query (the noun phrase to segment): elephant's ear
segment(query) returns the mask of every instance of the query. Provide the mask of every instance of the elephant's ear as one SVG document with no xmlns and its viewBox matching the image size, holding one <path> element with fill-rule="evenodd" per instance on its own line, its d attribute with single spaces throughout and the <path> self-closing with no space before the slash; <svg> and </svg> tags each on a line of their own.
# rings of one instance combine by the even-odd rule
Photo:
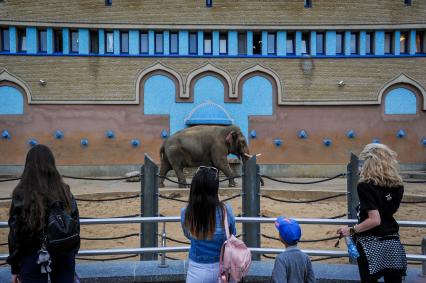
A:
<svg viewBox="0 0 426 283">
<path fill-rule="evenodd" d="M 226 137 L 226 141 L 229 145 L 230 144 L 232 143 L 232 139 L 234 138 L 236 133 L 235 131 L 231 131 Z"/>
</svg>

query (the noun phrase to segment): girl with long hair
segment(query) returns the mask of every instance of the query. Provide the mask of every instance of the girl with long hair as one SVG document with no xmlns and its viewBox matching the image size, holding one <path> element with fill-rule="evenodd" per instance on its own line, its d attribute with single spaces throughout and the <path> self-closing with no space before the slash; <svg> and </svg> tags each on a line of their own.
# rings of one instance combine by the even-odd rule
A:
<svg viewBox="0 0 426 283">
<path fill-rule="evenodd" d="M 219 201 L 218 193 L 219 185 L 218 170 L 214 167 L 201 166 L 197 170 L 192 180 L 189 197 L 189 202 L 187 207 L 181 210 L 181 223 L 184 234 L 191 242 L 189 254 L 189 264 L 187 274 L 186 282 L 190 283 L 194 282 L 215 283 L 219 282 L 219 262 L 221 249 L 222 245 L 226 239 L 226 231 L 223 229 L 228 229 L 232 234 L 236 235 L 235 218 L 231 206 L 230 206 Z M 229 227 L 224 227 L 224 212 L 226 210 Z"/>
<path fill-rule="evenodd" d="M 36 145 L 30 149 L 27 155 L 24 170 L 20 181 L 13 192 L 8 224 L 10 229 L 8 238 L 9 254 L 7 261 L 11 266 L 12 278 L 12 283 L 48 283 L 48 274 L 41 271 L 41 266 L 38 262 L 41 249 L 44 242 L 44 231 L 49 213 L 49 208 L 56 203 L 60 203 L 63 209 L 71 215 L 79 228 L 79 215 L 77 205 L 68 185 L 64 183 L 61 176 L 57 170 L 53 153 L 46 145 Z M 79 243 L 75 250 L 68 253 L 51 254 L 51 268 L 50 279 L 52 283 L 73 283 L 75 271 L 75 256 L 79 247 Z"/>
<path fill-rule="evenodd" d="M 362 282 L 376 282 L 380 277 L 384 276 L 385 282 L 402 282 L 402 278 L 405 274 L 407 267 L 406 256 L 404 248 L 400 241 L 399 233 L 399 227 L 394 217 L 399 207 L 403 197 L 404 189 L 402 179 L 398 171 L 397 154 L 388 147 L 382 144 L 373 143 L 365 146 L 360 155 L 360 159 L 363 164 L 360 170 L 360 179 L 357 188 L 359 198 L 358 215 L 358 224 L 352 227 L 342 227 L 336 232 L 343 236 L 352 235 L 355 239 L 360 256 L 357 260 L 361 279 Z"/>
</svg>

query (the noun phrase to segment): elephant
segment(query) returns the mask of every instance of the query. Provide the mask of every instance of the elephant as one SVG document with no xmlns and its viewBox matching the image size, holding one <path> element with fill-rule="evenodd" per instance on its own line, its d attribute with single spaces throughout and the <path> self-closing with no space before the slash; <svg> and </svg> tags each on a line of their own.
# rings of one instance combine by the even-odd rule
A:
<svg viewBox="0 0 426 283">
<path fill-rule="evenodd" d="M 228 162 L 227 158 L 228 154 L 234 154 L 241 158 L 243 163 L 251 157 L 246 139 L 238 126 L 232 125 L 228 126 L 212 125 L 196 125 L 177 132 L 164 141 L 160 150 L 161 161 L 160 170 L 160 187 L 164 187 L 164 177 L 172 169 L 175 171 L 179 182 L 179 187 L 185 187 L 186 181 L 183 171 L 183 167 L 213 166 L 220 170 L 229 178 L 235 176 Z M 236 187 L 234 179 L 229 179 L 229 187 Z"/>
</svg>

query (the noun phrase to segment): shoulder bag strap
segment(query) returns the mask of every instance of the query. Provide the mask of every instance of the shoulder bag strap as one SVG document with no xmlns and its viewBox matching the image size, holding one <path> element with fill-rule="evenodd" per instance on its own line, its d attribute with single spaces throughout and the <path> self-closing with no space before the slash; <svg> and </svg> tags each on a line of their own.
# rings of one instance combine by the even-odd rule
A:
<svg viewBox="0 0 426 283">
<path fill-rule="evenodd" d="M 227 215 L 226 205 L 224 205 L 223 210 L 224 226 L 224 227 L 226 234 L 226 238 L 229 239 L 230 237 L 229 226 L 228 222 Z"/>
</svg>

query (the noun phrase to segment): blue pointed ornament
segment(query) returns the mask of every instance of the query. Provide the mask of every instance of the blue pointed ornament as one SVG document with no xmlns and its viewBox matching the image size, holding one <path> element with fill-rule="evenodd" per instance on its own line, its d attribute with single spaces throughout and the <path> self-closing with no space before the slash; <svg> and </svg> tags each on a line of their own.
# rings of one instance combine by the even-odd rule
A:
<svg viewBox="0 0 426 283">
<path fill-rule="evenodd" d="M 376 139 L 378 138 L 374 139 L 373 138 L 372 143 L 379 143 L 380 144 L 381 143 L 380 139 Z"/>
<path fill-rule="evenodd" d="M 60 130 L 56 130 L 54 135 L 56 139 L 62 139 L 64 136 L 63 132 Z"/>
<path fill-rule="evenodd" d="M 115 138 L 115 134 L 114 131 L 110 130 L 108 130 L 107 132 L 106 130 L 105 136 L 110 139 L 111 139 Z"/>
<path fill-rule="evenodd" d="M 161 137 L 164 139 L 165 139 L 169 136 L 167 130 L 163 129 L 161 133 Z"/>
<path fill-rule="evenodd" d="M 139 147 L 140 143 L 139 139 L 132 139 L 131 142 L 131 144 L 134 148 Z"/>
<path fill-rule="evenodd" d="M 308 138 L 308 135 L 306 131 L 304 130 L 300 130 L 298 134 L 298 136 L 300 139 L 304 139 Z"/>
<path fill-rule="evenodd" d="M 82 138 L 80 142 L 81 146 L 85 147 L 89 145 L 89 140 L 85 138 L 83 140 Z"/>
<path fill-rule="evenodd" d="M 33 139 L 29 139 L 28 142 L 28 144 L 32 147 L 38 144 L 38 141 L 37 140 L 32 138 Z"/>
<path fill-rule="evenodd" d="M 357 136 L 356 135 L 355 131 L 351 129 L 352 130 L 349 130 L 346 134 L 347 137 L 351 139 L 353 139 Z"/>
<path fill-rule="evenodd" d="M 406 132 L 402 129 L 400 129 L 397 133 L 397 137 L 400 138 L 404 138 L 406 136 Z"/>
<path fill-rule="evenodd" d="M 276 147 L 280 147 L 282 145 L 283 141 L 280 139 L 276 139 L 275 138 L 274 143 Z"/>
<path fill-rule="evenodd" d="M 10 139 L 11 138 L 10 134 L 7 130 L 3 130 L 2 133 L 2 138 L 5 139 Z"/>
<path fill-rule="evenodd" d="M 253 129 L 250 133 L 251 138 L 253 138 L 253 139 L 257 137 L 257 132 L 254 130 Z"/>
<path fill-rule="evenodd" d="M 426 147 L 426 138 L 423 138 L 421 142 L 423 145 L 424 146 Z"/>
<path fill-rule="evenodd" d="M 332 140 L 328 138 L 326 138 L 323 140 L 323 144 L 327 147 L 331 146 L 332 144 Z"/>
</svg>

